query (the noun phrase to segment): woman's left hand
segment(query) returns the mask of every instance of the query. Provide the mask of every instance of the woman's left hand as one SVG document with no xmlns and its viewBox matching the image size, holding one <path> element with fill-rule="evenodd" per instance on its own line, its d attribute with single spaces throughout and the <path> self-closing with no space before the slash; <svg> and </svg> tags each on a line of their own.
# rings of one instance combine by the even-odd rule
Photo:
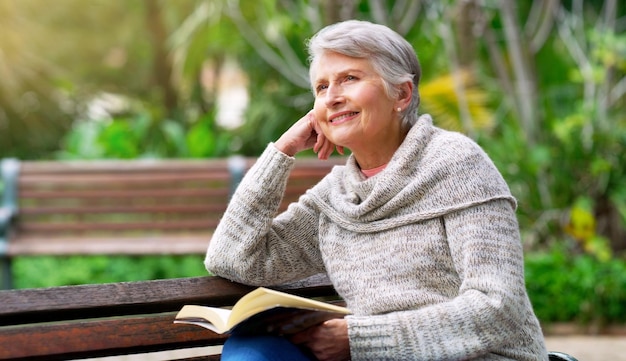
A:
<svg viewBox="0 0 626 361">
<path fill-rule="evenodd" d="M 317 358 L 320 361 L 343 361 L 350 360 L 350 353 L 347 322 L 345 319 L 333 319 L 303 331 L 292 336 L 290 341 L 295 344 L 307 347 Z"/>
</svg>

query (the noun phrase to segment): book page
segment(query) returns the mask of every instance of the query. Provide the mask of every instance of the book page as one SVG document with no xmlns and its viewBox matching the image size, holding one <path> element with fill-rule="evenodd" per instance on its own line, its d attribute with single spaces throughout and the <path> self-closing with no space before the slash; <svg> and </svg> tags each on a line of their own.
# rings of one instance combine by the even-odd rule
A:
<svg viewBox="0 0 626 361">
<path fill-rule="evenodd" d="M 197 325 L 211 330 L 217 333 L 222 334 L 231 328 L 227 326 L 229 315 L 231 314 L 231 310 L 220 308 L 192 305 L 185 305 L 177 314 L 174 323 L 184 323 Z"/>
<path fill-rule="evenodd" d="M 276 335 L 290 335 L 304 330 L 308 328 L 319 324 L 327 320 L 337 318 L 341 318 L 346 315 L 342 313 L 287 307 L 274 307 L 253 315 L 236 325 L 232 330 L 232 334 L 245 335 L 273 334 Z"/>
<path fill-rule="evenodd" d="M 314 310 L 327 311 L 338 314 L 345 315 L 351 313 L 347 308 L 334 305 L 323 302 L 289 294 L 282 292 L 260 287 L 240 299 L 234 306 L 227 325 L 229 329 L 233 327 L 240 322 L 249 318 L 255 314 L 279 306 L 287 308 L 297 308 L 309 310 Z"/>
</svg>

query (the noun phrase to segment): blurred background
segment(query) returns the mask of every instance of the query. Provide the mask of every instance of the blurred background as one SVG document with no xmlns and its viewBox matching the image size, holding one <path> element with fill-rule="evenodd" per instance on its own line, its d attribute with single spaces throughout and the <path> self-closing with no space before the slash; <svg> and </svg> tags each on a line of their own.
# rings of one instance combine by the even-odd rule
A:
<svg viewBox="0 0 626 361">
<path fill-rule="evenodd" d="M 407 38 L 415 48 L 423 69 L 420 113 L 431 113 L 437 126 L 465 133 L 480 143 L 498 166 L 519 202 L 518 215 L 525 249 L 528 291 L 541 322 L 572 322 L 597 331 L 626 322 L 626 4 L 617 0 L 535 0 L 513 1 L 481 0 L 81 0 L 0 0 L 0 158 L 14 157 L 23 160 L 84 160 L 152 158 L 216 158 L 234 155 L 255 156 L 312 107 L 313 98 L 309 88 L 305 41 L 325 24 L 353 18 L 386 24 Z M 22 257 L 14 261 L 15 284 L 18 288 L 205 275 L 201 255 L 180 257 Z"/>
</svg>

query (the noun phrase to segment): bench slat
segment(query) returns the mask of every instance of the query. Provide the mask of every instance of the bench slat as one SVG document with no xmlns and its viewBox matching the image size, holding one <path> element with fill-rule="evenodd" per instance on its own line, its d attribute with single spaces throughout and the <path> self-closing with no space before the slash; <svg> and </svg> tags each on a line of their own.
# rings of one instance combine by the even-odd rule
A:
<svg viewBox="0 0 626 361">
<path fill-rule="evenodd" d="M 225 185 L 221 188 L 212 188 L 208 185 L 203 188 L 198 187 L 194 188 L 181 189 L 177 188 L 160 189 L 150 188 L 146 189 L 145 183 L 140 189 L 102 189 L 94 188 L 87 190 L 76 189 L 66 190 L 68 189 L 60 190 L 56 189 L 52 190 L 26 190 L 20 191 L 20 197 L 29 200 L 34 201 L 38 199 L 62 199 L 83 198 L 87 199 L 100 198 L 106 199 L 109 198 L 125 198 L 129 197 L 141 199 L 142 198 L 151 198 L 190 197 L 228 197 L 229 186 Z M 173 187 L 182 187 L 179 183 Z"/>
<path fill-rule="evenodd" d="M 79 187 L 86 184 L 105 184 L 116 183 L 120 185 L 132 187 L 138 184 L 153 184 L 162 186 L 180 182 L 196 183 L 205 182 L 229 183 L 231 176 L 227 169 L 226 169 L 199 172 L 195 171 L 185 171 L 181 174 L 175 173 L 169 173 L 165 174 L 158 172 L 149 172 L 124 174 L 120 173 L 82 173 L 74 172 L 69 178 L 69 174 L 26 174 L 21 177 L 20 184 L 27 188 L 37 187 L 43 182 L 50 184 L 62 189 L 66 188 Z"/>
<path fill-rule="evenodd" d="M 178 205 L 174 204 L 147 206 L 147 205 L 136 206 L 118 205 L 85 205 L 79 206 L 63 206 L 43 208 L 21 208 L 20 212 L 22 216 L 41 215 L 57 214 L 60 213 L 72 215 L 79 214 L 96 214 L 109 213 L 122 214 L 145 213 L 198 213 L 223 212 L 226 208 L 225 204 L 190 204 Z"/>
<path fill-rule="evenodd" d="M 224 343 L 225 337 L 196 326 L 173 324 L 175 313 L 123 318 L 103 319 L 60 324 L 56 323 L 21 326 L 12 327 L 0 337 L 0 359 L 11 357 L 15 359 L 34 360 L 66 360 L 70 358 L 94 357 L 159 351 L 193 347 L 219 345 Z"/>
<path fill-rule="evenodd" d="M 149 234 L 149 230 L 155 231 L 180 230 L 207 230 L 215 228 L 220 220 L 207 218 L 208 219 L 188 220 L 181 220 L 173 222 L 160 220 L 161 221 L 137 222 L 126 222 L 122 223 L 108 222 L 96 222 L 82 221 L 79 224 L 74 221 L 70 222 L 43 224 L 30 224 L 22 225 L 17 229 L 22 232 L 33 233 L 39 233 L 44 235 L 49 232 L 60 232 L 64 231 L 68 233 L 79 232 L 92 232 L 96 235 L 98 230 L 122 231 L 127 230 L 143 230 Z"/>
<path fill-rule="evenodd" d="M 145 235 L 141 237 L 129 236 L 89 236 L 89 242 L 85 242 L 85 237 L 77 236 L 49 237 L 42 243 L 39 237 L 26 237 L 17 242 L 8 243 L 6 252 L 9 256 L 18 255 L 32 256 L 41 255 L 146 255 L 148 248 L 151 255 L 201 255 L 205 253 L 213 232 L 204 232 L 191 235 L 179 234 Z"/>
<path fill-rule="evenodd" d="M 226 336 L 219 335 L 197 326 L 173 323 L 175 314 L 184 304 L 196 304 L 216 306 L 229 306 L 254 288 L 217 277 L 200 277 L 94 285 L 71 286 L 35 289 L 0 291 L 0 360 L 62 360 L 154 352 L 223 344 Z M 322 274 L 281 287 L 288 292 L 307 297 L 336 297 L 336 293 Z M 219 354 L 187 358 L 183 361 L 219 361 Z"/>
<path fill-rule="evenodd" d="M 199 277 L 92 285 L 67 286 L 61 287 L 0 291 L 0 325 L 12 325 L 72 319 L 117 316 L 177 311 L 185 304 L 195 303 L 213 306 L 224 306 L 231 305 L 246 293 L 251 291 L 253 287 L 238 284 L 219 277 L 207 276 Z M 337 294 L 330 285 L 296 285 L 290 292 L 304 296 L 332 296 Z"/>
<path fill-rule="evenodd" d="M 86 285 L 4 291 L 0 291 L 0 298 L 2 302 L 0 309 L 0 325 L 22 324 L 72 319 L 128 315 L 139 313 L 154 313 L 175 311 L 187 303 L 197 303 L 223 307 L 232 303 L 253 288 L 220 278 L 208 276 L 174 279 L 94 285 Z"/>
</svg>

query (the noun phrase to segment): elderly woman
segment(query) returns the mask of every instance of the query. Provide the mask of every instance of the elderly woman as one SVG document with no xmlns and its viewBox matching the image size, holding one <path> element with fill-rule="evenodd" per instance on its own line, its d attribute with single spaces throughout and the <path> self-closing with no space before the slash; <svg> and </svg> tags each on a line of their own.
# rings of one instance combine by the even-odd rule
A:
<svg viewBox="0 0 626 361">
<path fill-rule="evenodd" d="M 478 145 L 463 135 L 436 128 L 427 114 L 418 117 L 420 65 L 411 44 L 389 28 L 361 21 L 346 21 L 322 29 L 309 41 L 311 82 L 315 97 L 314 108 L 267 148 L 241 182 L 211 241 L 205 263 L 209 272 L 250 285 L 277 285 L 324 272 L 354 314 L 341 319 L 333 319 L 285 340 L 278 337 L 232 337 L 223 348 L 223 360 L 548 360 L 542 334 L 525 289 L 522 249 L 515 212 L 516 203 L 498 170 Z M 338 166 L 283 213 L 275 217 L 296 153 L 311 148 L 324 160 L 336 149 L 342 154 L 345 147 L 352 151 L 344 166 Z"/>
</svg>

